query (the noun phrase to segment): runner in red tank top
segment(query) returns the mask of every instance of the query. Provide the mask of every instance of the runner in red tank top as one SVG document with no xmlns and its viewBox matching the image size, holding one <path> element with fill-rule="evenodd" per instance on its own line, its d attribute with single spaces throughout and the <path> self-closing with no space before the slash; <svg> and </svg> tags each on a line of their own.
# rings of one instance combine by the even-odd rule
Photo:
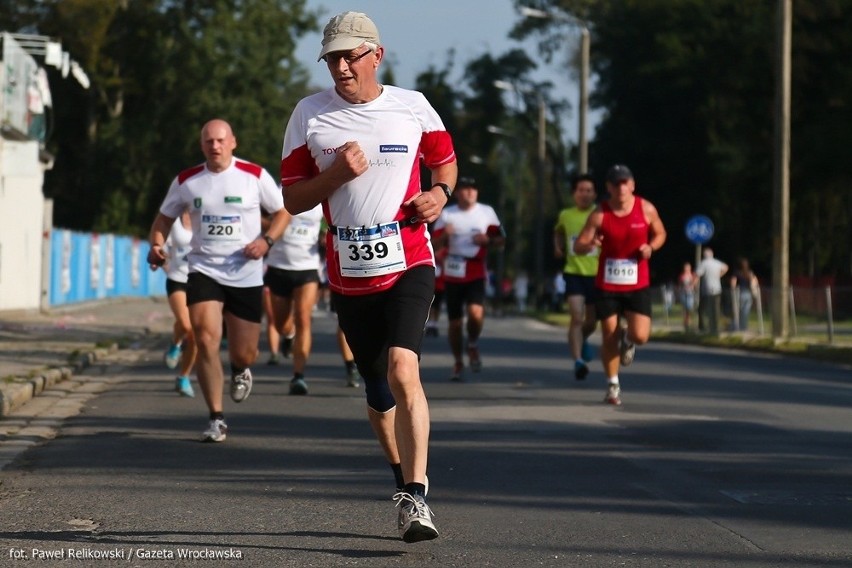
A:
<svg viewBox="0 0 852 568">
<path fill-rule="evenodd" d="M 577 254 L 583 254 L 598 246 L 601 251 L 595 285 L 601 291 L 595 308 L 600 320 L 603 338 L 601 357 L 608 384 L 605 402 L 615 405 L 621 405 L 618 373 L 620 364 L 626 366 L 632 362 L 636 346 L 648 342 L 651 328 L 651 313 L 650 282 L 648 262 L 653 253 L 665 244 L 666 232 L 657 210 L 652 203 L 635 195 L 635 181 L 630 170 L 625 165 L 614 165 L 607 171 L 606 184 L 610 197 L 591 214 L 575 243 L 574 249 Z M 627 326 L 622 328 L 619 323 L 620 316 L 625 316 Z"/>
</svg>

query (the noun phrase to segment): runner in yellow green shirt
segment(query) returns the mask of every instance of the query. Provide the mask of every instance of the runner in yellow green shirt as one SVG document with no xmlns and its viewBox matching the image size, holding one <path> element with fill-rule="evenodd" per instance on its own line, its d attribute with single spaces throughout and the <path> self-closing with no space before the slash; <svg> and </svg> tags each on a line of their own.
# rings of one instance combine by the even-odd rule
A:
<svg viewBox="0 0 852 568">
<path fill-rule="evenodd" d="M 573 252 L 574 241 L 584 226 L 588 217 L 595 209 L 597 195 L 593 178 L 588 173 L 574 178 L 572 185 L 572 195 L 575 205 L 561 211 L 554 229 L 553 239 L 555 257 L 565 259 L 563 275 L 566 285 L 566 294 L 571 318 L 567 335 L 570 352 L 575 361 L 574 373 L 577 380 L 583 380 L 589 373 L 588 363 L 594 356 L 586 339 L 596 330 L 595 304 L 596 290 L 594 282 L 598 266 L 598 249 L 582 256 Z"/>
</svg>

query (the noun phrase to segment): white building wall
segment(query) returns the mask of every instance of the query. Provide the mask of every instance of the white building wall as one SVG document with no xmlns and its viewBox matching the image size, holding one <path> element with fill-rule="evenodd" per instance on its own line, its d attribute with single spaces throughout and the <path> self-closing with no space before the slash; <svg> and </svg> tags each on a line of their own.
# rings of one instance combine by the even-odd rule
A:
<svg viewBox="0 0 852 568">
<path fill-rule="evenodd" d="M 37 141 L 12 141 L 0 137 L 0 310 L 35 309 L 40 307 L 42 292 L 42 271 L 44 211 L 43 181 L 44 175 L 43 165 L 39 160 L 39 145 Z"/>
</svg>

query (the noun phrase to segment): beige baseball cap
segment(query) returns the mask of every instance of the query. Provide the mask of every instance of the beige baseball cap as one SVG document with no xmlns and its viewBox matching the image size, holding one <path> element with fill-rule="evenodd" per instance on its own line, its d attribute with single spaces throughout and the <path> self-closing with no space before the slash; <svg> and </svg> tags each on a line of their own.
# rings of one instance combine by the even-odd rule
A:
<svg viewBox="0 0 852 568">
<path fill-rule="evenodd" d="M 317 61 L 322 60 L 327 53 L 338 51 L 351 51 L 366 42 L 380 44 L 379 34 L 376 26 L 366 14 L 360 12 L 348 11 L 331 18 L 324 28 L 322 48 Z"/>
</svg>

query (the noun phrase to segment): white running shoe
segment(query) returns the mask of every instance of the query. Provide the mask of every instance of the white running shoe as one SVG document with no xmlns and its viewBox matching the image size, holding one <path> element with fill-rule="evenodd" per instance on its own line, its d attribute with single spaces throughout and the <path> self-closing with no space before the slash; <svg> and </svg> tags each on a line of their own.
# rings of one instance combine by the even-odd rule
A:
<svg viewBox="0 0 852 568">
<path fill-rule="evenodd" d="M 628 366 L 634 361 L 636 348 L 634 343 L 629 342 L 627 335 L 628 335 L 627 328 L 622 328 L 619 344 L 620 362 L 624 367 Z"/>
<path fill-rule="evenodd" d="M 608 387 L 604 402 L 616 406 L 620 406 L 622 403 L 620 397 L 620 386 L 616 384 L 609 384 Z"/>
<path fill-rule="evenodd" d="M 432 512 L 422 496 L 414 495 L 404 492 L 397 492 L 393 498 L 400 509 L 398 517 L 398 528 L 400 536 L 405 543 L 411 543 L 434 539 L 439 534 L 432 521 Z"/>
<path fill-rule="evenodd" d="M 251 391 L 253 379 L 250 369 L 246 368 L 242 373 L 231 377 L 231 385 L 230 394 L 233 401 L 238 403 L 247 399 Z"/>
<path fill-rule="evenodd" d="M 226 438 L 228 429 L 227 425 L 223 419 L 214 419 L 209 422 L 208 429 L 203 432 L 202 439 L 203 442 L 223 442 Z"/>
</svg>

